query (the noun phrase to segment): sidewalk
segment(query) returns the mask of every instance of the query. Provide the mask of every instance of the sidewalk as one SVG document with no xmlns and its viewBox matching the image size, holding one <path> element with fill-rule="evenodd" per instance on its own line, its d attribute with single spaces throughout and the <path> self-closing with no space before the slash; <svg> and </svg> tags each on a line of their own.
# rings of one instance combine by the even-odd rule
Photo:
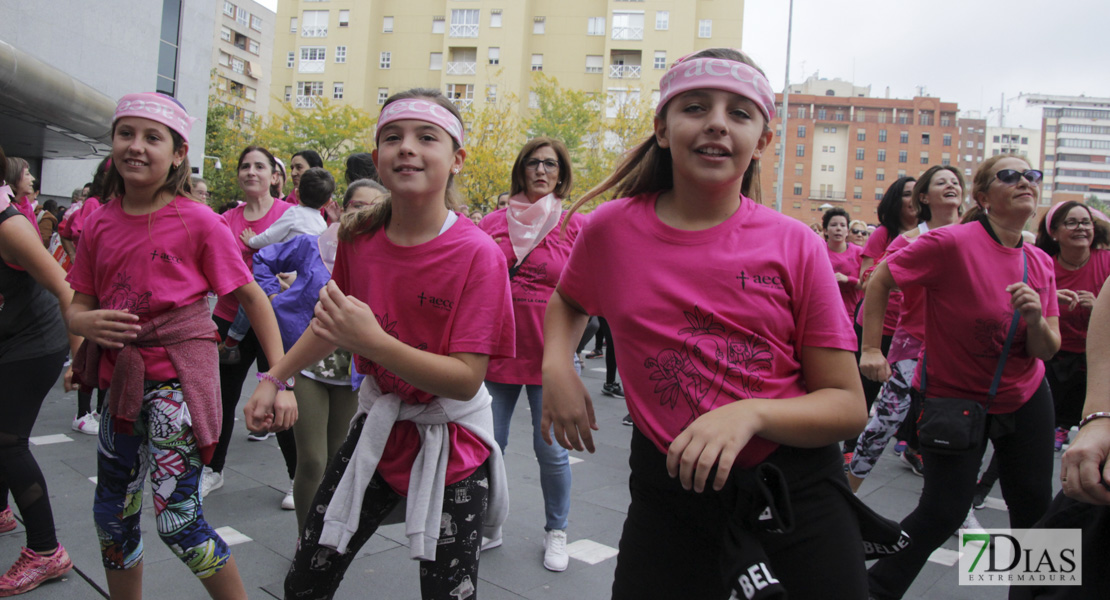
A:
<svg viewBox="0 0 1110 600">
<path fill-rule="evenodd" d="M 626 412 L 623 401 L 601 395 L 605 364 L 600 360 L 587 360 L 583 377 L 594 400 L 600 431 L 595 433 L 596 454 L 572 453 L 574 480 L 568 546 L 572 559 L 566 572 L 553 574 L 542 567 L 543 507 L 537 467 L 532 450 L 527 401 L 518 402 L 506 458 L 512 504 L 502 547 L 485 553 L 481 561 L 479 597 L 483 599 L 550 599 L 587 600 L 609 598 L 617 545 L 629 498 L 627 488 L 627 459 L 631 429 L 620 422 Z M 249 443 L 240 420 L 230 448 L 224 486 L 204 499 L 205 516 L 231 545 L 250 598 L 280 598 L 283 579 L 294 550 L 296 531 L 294 512 L 280 509 L 280 502 L 289 484 L 276 439 Z M 74 560 L 75 568 L 64 580 L 48 583 L 21 598 L 80 600 L 105 598 L 107 589 L 91 512 L 96 470 L 96 439 L 69 429 L 76 405 L 75 394 L 63 395 L 60 382 L 47 397 L 33 433 L 32 449 L 46 477 L 60 540 Z M 402 524 L 383 526 L 354 559 L 336 599 L 419 599 L 418 566 L 409 558 Z M 206 599 L 203 587 L 157 537 L 148 488 L 142 517 L 145 544 L 144 581 L 147 598 Z M 864 500 L 888 518 L 899 519 L 915 507 L 922 480 L 903 467 L 889 449 L 861 489 Z M 959 587 L 956 578 L 956 538 L 952 538 L 929 562 L 907 594 L 907 599 L 1005 599 L 1006 587 Z M 15 531 L 0 536 L 0 569 L 13 563 L 25 538 L 22 524 Z M 1007 527 L 1008 520 L 1000 499 L 976 513 L 984 527 Z M 250 375 L 239 410 L 255 385 Z"/>
</svg>

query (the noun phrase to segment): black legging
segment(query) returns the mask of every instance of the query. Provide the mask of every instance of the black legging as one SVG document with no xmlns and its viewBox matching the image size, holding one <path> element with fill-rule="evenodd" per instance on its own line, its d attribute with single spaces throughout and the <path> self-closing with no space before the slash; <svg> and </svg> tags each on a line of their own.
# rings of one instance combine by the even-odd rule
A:
<svg viewBox="0 0 1110 600">
<path fill-rule="evenodd" d="M 78 401 L 77 410 L 77 417 L 79 418 L 92 412 L 91 403 L 93 390 L 82 387 L 78 389 L 77 397 Z M 96 411 L 98 414 L 102 412 L 105 395 L 104 390 L 96 389 L 97 401 L 97 406 Z"/>
<path fill-rule="evenodd" d="M 601 340 L 604 340 L 605 345 L 604 356 L 606 367 L 606 375 L 605 382 L 610 385 L 614 383 L 617 373 L 614 342 L 611 331 L 606 319 L 598 317 L 599 325 L 596 339 L 598 343 L 594 350 L 599 350 Z"/>
<path fill-rule="evenodd" d="M 922 448 L 921 452 L 924 464 L 924 483 L 918 507 L 900 523 L 913 541 L 909 547 L 890 557 L 879 560 L 869 571 L 870 593 L 875 600 L 900 599 L 912 583 L 932 552 L 943 544 L 962 523 L 970 508 L 986 443 L 985 438 L 976 450 L 960 454 L 938 454 Z M 1053 439 L 1053 400 L 1047 384 L 1043 380 L 1035 393 L 1023 406 L 1012 414 L 988 417 L 986 437 L 994 444 L 1003 496 L 1009 509 L 1010 528 L 1030 528 L 1044 515 L 1052 499 Z M 991 434 L 990 430 L 1003 421 L 1013 423 L 1012 431 Z"/>
<path fill-rule="evenodd" d="M 10 489 L 26 528 L 27 548 L 40 553 L 53 552 L 58 546 L 53 518 L 45 479 L 34 457 L 29 450 L 28 439 L 45 397 L 57 380 L 69 350 L 63 349 L 50 355 L 0 364 L 0 381 L 4 381 L 4 391 L 0 396 L 0 485 L 3 491 L 2 506 L 7 506 L 7 493 Z"/>
<path fill-rule="evenodd" d="M 234 428 L 237 405 L 240 398 L 245 380 L 253 363 L 257 362 L 259 372 L 269 371 L 269 364 L 252 327 L 240 343 L 241 360 L 237 365 L 220 364 L 220 388 L 223 411 L 223 419 L 220 438 L 209 466 L 214 472 L 222 472 L 225 466 L 226 456 Z M 296 447 L 292 428 L 275 434 L 285 462 L 290 480 L 294 479 L 296 464 Z M 231 322 L 214 315 L 213 319 L 217 325 L 220 338 L 226 337 Z"/>
</svg>

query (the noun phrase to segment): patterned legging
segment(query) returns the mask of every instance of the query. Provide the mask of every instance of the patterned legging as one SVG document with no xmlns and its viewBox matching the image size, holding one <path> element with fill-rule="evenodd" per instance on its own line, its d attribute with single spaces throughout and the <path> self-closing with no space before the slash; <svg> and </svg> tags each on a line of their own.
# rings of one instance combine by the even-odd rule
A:
<svg viewBox="0 0 1110 600">
<path fill-rule="evenodd" d="M 98 478 L 94 508 L 94 517 L 100 542 L 103 563 L 106 569 L 117 570 L 133 568 L 142 561 L 143 546 L 140 528 L 143 482 L 148 473 L 151 481 L 157 528 L 161 538 L 198 578 L 211 577 L 224 566 L 231 556 L 228 547 L 203 518 L 199 486 L 202 464 L 179 381 L 174 380 L 167 382 L 146 382 L 143 405 L 132 435 L 116 433 L 112 415 L 106 406 L 101 416 L 98 450 Z"/>
<path fill-rule="evenodd" d="M 883 384 L 869 420 L 864 430 L 858 438 L 853 456 L 849 464 L 849 471 L 858 478 L 866 478 L 882 454 L 891 437 L 896 433 L 910 411 L 911 403 L 912 380 L 917 363 L 917 359 L 908 359 L 893 363 L 891 377 Z"/>
</svg>

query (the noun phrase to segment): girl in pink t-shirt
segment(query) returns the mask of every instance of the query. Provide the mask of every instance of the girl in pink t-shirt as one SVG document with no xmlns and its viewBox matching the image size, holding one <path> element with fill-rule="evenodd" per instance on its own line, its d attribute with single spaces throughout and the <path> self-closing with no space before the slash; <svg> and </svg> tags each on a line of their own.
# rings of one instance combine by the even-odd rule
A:
<svg viewBox="0 0 1110 600">
<path fill-rule="evenodd" d="M 220 432 L 220 409 L 216 381 L 217 361 L 215 328 L 210 319 L 206 299 L 209 292 L 236 295 L 248 311 L 274 361 L 283 354 L 276 321 L 265 295 L 242 263 L 229 231 L 208 207 L 187 197 L 190 170 L 187 155 L 192 119 L 175 99 L 154 92 L 124 95 L 117 107 L 112 128 L 112 164 L 107 175 L 104 197 L 110 201 L 92 215 L 81 238 L 76 263 L 67 277 L 76 294 L 66 317 L 71 333 L 87 338 L 73 363 L 83 387 L 91 381 L 109 389 L 109 402 L 101 417 L 97 457 L 98 473 L 94 513 L 110 594 L 114 597 L 136 597 L 142 585 L 143 546 L 140 526 L 142 479 L 149 470 L 160 537 L 200 580 L 213 598 L 247 597 L 227 544 L 204 520 L 199 489 L 201 466 L 210 459 Z M 293 395 L 285 393 L 279 403 L 286 405 Z"/>
<path fill-rule="evenodd" d="M 860 271 L 860 264 L 862 248 L 848 242 L 849 217 L 847 212 L 840 208 L 833 208 L 826 211 L 821 219 L 827 244 L 827 252 L 841 295 L 847 316 L 852 319 L 857 304 L 862 297 L 858 276 Z"/>
<path fill-rule="evenodd" d="M 267 426 L 264 418 L 278 388 L 287 386 L 286 379 L 341 347 L 353 352 L 355 369 L 366 376 L 360 388 L 359 405 L 347 439 L 332 459 L 310 508 L 285 585 L 285 597 L 332 597 L 355 555 L 402 497 L 407 497 L 406 524 L 411 557 L 419 560 L 422 597 L 448 600 L 476 595 L 481 538 L 502 526 L 507 510 L 504 468 L 494 435 L 490 396 L 482 385 L 490 358 L 513 357 L 515 333 L 505 256 L 475 224 L 449 209 L 458 204 L 453 181 L 465 159 L 463 126 L 457 108 L 438 91 L 417 89 L 394 95 L 384 103 L 377 127 L 374 160 L 391 198 L 367 211 L 356 213 L 342 226 L 331 280 L 323 290 L 311 326 L 285 357 L 264 374 L 246 409 L 247 426 L 257 429 Z"/>
<path fill-rule="evenodd" d="M 630 152 L 614 174 L 578 201 L 573 209 L 615 187 L 618 198 L 597 208 L 580 234 L 545 317 L 543 432 L 567 449 L 595 451 L 591 430 L 598 429 L 589 395 L 566 357 L 574 351 L 590 314 L 604 316 L 621 351 L 617 359 L 634 428 L 630 460 L 631 501 L 620 544 L 612 597 L 725 598 L 770 585 L 795 597 L 865 597 L 864 560 L 859 529 L 836 442 L 858 433 L 867 418 L 853 359 L 854 340 L 823 244 L 806 226 L 758 204 L 758 159 L 770 149 L 775 98 L 765 77 L 740 51 L 710 48 L 680 60 L 663 76 L 652 136 Z M 793 515 L 777 512 L 787 495 Z"/>
<path fill-rule="evenodd" d="M 871 277 L 865 308 L 867 330 L 878 329 L 885 307 L 886 293 L 895 287 L 920 286 L 926 290 L 924 354 L 915 377 L 926 398 L 966 398 L 989 404 L 986 428 L 976 448 L 960 453 L 939 453 L 923 447 L 924 483 L 918 507 L 901 522 L 914 543 L 902 553 L 878 561 L 869 571 L 869 594 L 878 600 L 903 597 L 932 552 L 956 531 L 969 513 L 987 437 L 993 443 L 1012 528 L 1029 528 L 1043 516 L 1051 500 L 1053 405 L 1042 361 L 1051 358 L 1060 347 L 1055 278 L 1050 258 L 1037 248 L 1022 242 L 1022 228 L 1036 210 L 1041 174 L 1019 156 L 1001 155 L 986 159 L 975 173 L 973 196 L 981 211 L 973 221 L 929 232 L 879 265 Z M 1019 319 L 995 396 L 989 394 L 1013 319 Z M 875 361 L 880 380 L 889 375 L 889 363 Z M 875 335 L 869 334 L 864 353 L 874 353 Z"/>
</svg>

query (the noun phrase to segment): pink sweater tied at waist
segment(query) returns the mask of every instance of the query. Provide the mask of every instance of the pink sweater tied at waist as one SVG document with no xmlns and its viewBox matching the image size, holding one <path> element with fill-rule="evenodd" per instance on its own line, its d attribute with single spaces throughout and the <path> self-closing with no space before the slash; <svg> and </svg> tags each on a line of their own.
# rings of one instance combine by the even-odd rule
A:
<svg viewBox="0 0 1110 600">
<path fill-rule="evenodd" d="M 117 357 L 109 387 L 109 407 L 116 433 L 131 435 L 141 410 L 144 396 L 145 362 L 139 349 L 145 347 L 164 347 L 181 383 L 183 396 L 191 418 L 192 427 L 203 463 L 209 464 L 219 439 L 222 417 L 217 374 L 219 370 L 216 327 L 205 300 L 166 312 L 143 324 L 136 339 L 124 347 Z M 90 389 L 99 386 L 99 365 L 102 348 L 85 340 L 73 360 L 74 380 Z"/>
</svg>

